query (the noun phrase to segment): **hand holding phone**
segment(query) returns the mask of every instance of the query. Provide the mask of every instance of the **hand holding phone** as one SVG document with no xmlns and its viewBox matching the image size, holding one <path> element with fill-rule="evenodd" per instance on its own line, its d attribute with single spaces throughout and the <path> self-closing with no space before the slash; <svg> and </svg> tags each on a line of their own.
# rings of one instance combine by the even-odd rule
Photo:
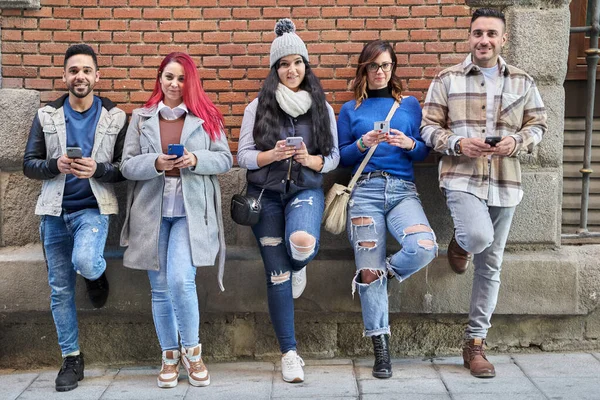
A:
<svg viewBox="0 0 600 400">
<path fill-rule="evenodd" d="M 82 150 L 80 147 L 67 147 L 66 149 L 67 153 L 66 153 L 68 158 L 75 159 L 81 158 L 83 157 Z"/>
<path fill-rule="evenodd" d="M 167 154 L 170 155 L 176 155 L 178 159 L 184 155 L 184 145 L 180 144 L 168 144 L 167 149 Z"/>
<path fill-rule="evenodd" d="M 389 121 L 378 121 L 374 122 L 374 130 L 379 133 L 388 134 L 390 133 L 390 125 Z"/>
<path fill-rule="evenodd" d="M 288 146 L 292 146 L 296 149 L 300 149 L 302 147 L 303 139 L 303 138 L 299 136 L 297 137 L 287 137 L 286 140 L 286 145 Z"/>
<path fill-rule="evenodd" d="M 484 141 L 485 143 L 491 145 L 489 146 L 495 147 L 499 141 L 500 142 L 502 139 L 502 137 L 500 136 L 487 136 Z"/>
</svg>

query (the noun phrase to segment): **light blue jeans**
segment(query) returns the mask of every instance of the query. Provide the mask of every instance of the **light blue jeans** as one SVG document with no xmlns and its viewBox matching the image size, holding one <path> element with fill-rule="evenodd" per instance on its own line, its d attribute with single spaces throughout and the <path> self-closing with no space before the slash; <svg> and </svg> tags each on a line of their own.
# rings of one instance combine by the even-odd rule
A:
<svg viewBox="0 0 600 400">
<path fill-rule="evenodd" d="M 159 236 L 159 261 L 160 269 L 156 271 L 148 271 L 151 286 L 152 298 L 152 310 L 155 327 L 162 351 L 179 349 L 179 339 L 185 348 L 197 346 L 199 342 L 199 326 L 200 318 L 199 305 L 195 282 L 196 270 L 192 263 L 191 249 L 188 226 L 186 217 L 163 217 L 161 224 Z"/>
<path fill-rule="evenodd" d="M 47 265 L 49 285 L 51 289 L 51 309 L 57 333 L 59 345 L 63 356 L 79 350 L 78 335 L 78 325 L 75 300 L 75 289 L 77 273 L 90 280 L 98 279 L 106 269 L 106 262 L 103 256 L 108 230 L 108 215 L 101 215 L 98 209 L 86 209 L 69 213 L 63 212 L 60 217 L 45 215 L 41 217 L 40 228 L 40 237 L 44 247 L 44 254 Z"/>
<path fill-rule="evenodd" d="M 473 254 L 474 274 L 468 324 L 465 334 L 465 339 L 486 338 L 488 330 L 491 326 L 491 318 L 496 306 L 500 284 L 500 275 L 503 255 L 513 216 L 515 211 L 515 207 L 499 207 L 487 206 L 486 201 L 466 192 L 445 190 L 447 204 L 454 222 L 456 242 L 466 251 Z"/>
<path fill-rule="evenodd" d="M 436 239 L 422 208 L 415 185 L 411 182 L 402 180 L 391 175 L 384 175 L 360 180 L 353 191 L 348 208 L 347 232 L 354 251 L 357 272 L 353 281 L 353 294 L 357 286 L 360 295 L 365 336 L 374 336 L 390 333 L 388 297 L 387 290 L 388 272 L 401 282 L 431 262 L 437 254 L 437 246 Z M 386 238 L 388 230 L 403 248 L 399 251 L 386 258 Z M 367 270 L 377 273 L 378 279 L 368 284 L 362 283 L 361 270 Z"/>
</svg>

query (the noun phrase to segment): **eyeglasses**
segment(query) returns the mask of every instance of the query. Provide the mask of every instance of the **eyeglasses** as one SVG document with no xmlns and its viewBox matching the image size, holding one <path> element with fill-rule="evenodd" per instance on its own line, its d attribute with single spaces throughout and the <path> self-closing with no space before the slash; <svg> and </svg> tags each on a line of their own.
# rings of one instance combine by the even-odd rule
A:
<svg viewBox="0 0 600 400">
<path fill-rule="evenodd" d="M 367 68 L 369 72 L 376 72 L 381 68 L 383 72 L 389 72 L 391 71 L 394 64 L 393 62 L 387 62 L 380 64 L 382 65 L 372 62 L 367 65 Z"/>
</svg>

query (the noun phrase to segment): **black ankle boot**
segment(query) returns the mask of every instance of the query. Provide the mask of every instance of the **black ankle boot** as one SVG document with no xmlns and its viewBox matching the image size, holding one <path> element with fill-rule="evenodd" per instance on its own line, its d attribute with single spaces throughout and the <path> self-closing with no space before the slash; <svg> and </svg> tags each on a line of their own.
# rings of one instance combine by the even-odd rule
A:
<svg viewBox="0 0 600 400">
<path fill-rule="evenodd" d="M 378 336 L 371 336 L 373 343 L 374 348 L 375 362 L 373 368 L 372 374 L 374 377 L 383 379 L 392 377 L 392 367 L 390 358 L 389 347 L 389 342 L 388 335 L 383 334 Z"/>
<path fill-rule="evenodd" d="M 55 387 L 56 391 L 69 391 L 75 389 L 78 385 L 78 381 L 84 380 L 84 363 L 83 354 L 81 353 L 76 356 L 69 356 L 63 359 L 63 363 L 61 368 L 55 381 Z"/>
<path fill-rule="evenodd" d="M 93 281 L 91 280 L 85 279 L 87 290 L 88 296 L 94 308 L 102 308 L 105 304 L 107 300 L 109 292 L 109 285 L 108 281 L 106 277 L 106 273 L 103 273 L 99 278 Z"/>
</svg>

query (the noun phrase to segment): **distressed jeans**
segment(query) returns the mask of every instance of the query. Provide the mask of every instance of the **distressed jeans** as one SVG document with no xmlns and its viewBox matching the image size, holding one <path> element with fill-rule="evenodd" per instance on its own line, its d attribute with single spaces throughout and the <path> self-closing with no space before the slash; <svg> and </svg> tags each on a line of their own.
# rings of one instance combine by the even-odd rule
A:
<svg viewBox="0 0 600 400">
<path fill-rule="evenodd" d="M 486 338 L 488 330 L 491 326 L 491 318 L 496 306 L 500 284 L 500 275 L 503 255 L 513 216 L 515 211 L 515 207 L 498 207 L 488 206 L 485 200 L 480 199 L 470 193 L 445 190 L 447 204 L 454 222 L 455 232 L 455 238 L 460 247 L 473 254 L 474 274 L 468 324 L 465 334 L 466 339 L 479 338 Z"/>
<path fill-rule="evenodd" d="M 48 280 L 51 291 L 51 309 L 57 333 L 59 345 L 63 356 L 79 350 L 78 335 L 78 324 L 76 311 L 75 296 L 76 276 L 79 274 L 88 279 L 95 280 L 100 277 L 106 268 L 106 262 L 103 256 L 108 230 L 108 215 L 101 215 L 98 209 L 84 209 L 70 213 L 63 212 L 59 217 L 47 215 L 41 216 L 40 229 L 40 237 L 43 244 L 48 273 Z"/>
<path fill-rule="evenodd" d="M 292 350 L 296 350 L 296 344 L 294 322 L 294 308 L 291 279 L 293 271 L 299 271 L 311 261 L 317 253 L 319 248 L 321 220 L 324 208 L 324 200 L 323 189 L 308 189 L 292 194 L 283 195 L 277 192 L 266 190 L 262 193 L 260 220 L 252 229 L 258 243 L 265 270 L 267 286 L 267 293 L 270 317 L 277 337 L 282 354 Z M 306 233 L 314 238 L 314 244 L 306 248 L 300 248 L 292 244 L 294 233 Z M 249 183 L 247 193 L 258 198 L 262 189 Z"/>
<path fill-rule="evenodd" d="M 350 242 L 353 246 L 357 271 L 352 285 L 353 294 L 357 287 L 360 295 L 365 336 L 374 336 L 390 333 L 387 285 L 389 271 L 398 281 L 403 281 L 427 265 L 436 257 L 437 251 L 436 239 L 421 205 L 415 185 L 411 182 L 402 180 L 390 175 L 365 178 L 359 181 L 352 194 L 349 204 L 347 224 L 347 230 Z M 387 230 L 403 248 L 399 251 L 386 258 L 386 248 Z M 362 269 L 377 273 L 379 279 L 367 284 L 362 282 L 361 275 Z"/>
<path fill-rule="evenodd" d="M 179 338 L 184 348 L 195 347 L 199 342 L 199 323 L 200 319 L 199 304 L 195 282 L 196 270 L 192 263 L 191 249 L 188 226 L 186 217 L 163 217 L 161 224 L 159 236 L 159 263 L 160 269 L 156 271 L 148 271 L 151 286 L 152 298 L 152 311 L 156 331 L 162 351 L 179 349 Z"/>
</svg>

